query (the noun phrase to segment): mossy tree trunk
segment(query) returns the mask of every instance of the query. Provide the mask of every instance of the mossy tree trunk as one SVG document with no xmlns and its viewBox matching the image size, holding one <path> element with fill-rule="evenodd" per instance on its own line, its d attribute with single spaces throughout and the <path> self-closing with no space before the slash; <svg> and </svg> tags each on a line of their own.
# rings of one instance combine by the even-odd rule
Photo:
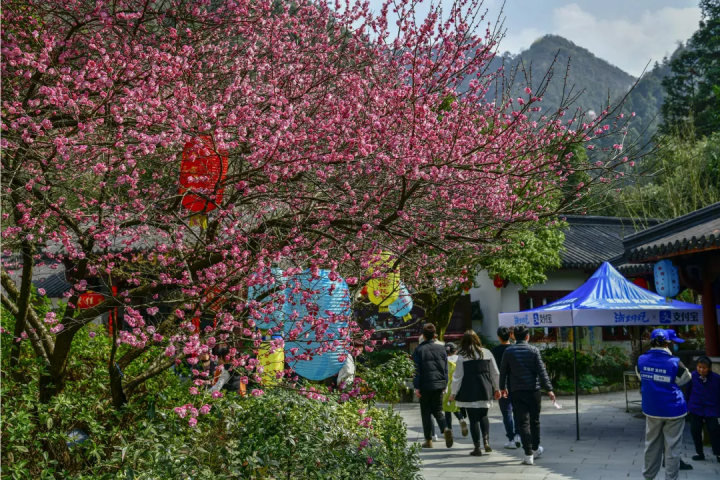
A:
<svg viewBox="0 0 720 480">
<path fill-rule="evenodd" d="M 425 311 L 425 319 L 428 323 L 432 323 L 436 328 L 437 336 L 440 341 L 444 341 L 444 334 L 451 320 L 454 309 L 461 294 L 461 291 L 444 292 L 439 295 L 436 291 L 422 292 L 417 296 L 421 303 Z"/>
</svg>

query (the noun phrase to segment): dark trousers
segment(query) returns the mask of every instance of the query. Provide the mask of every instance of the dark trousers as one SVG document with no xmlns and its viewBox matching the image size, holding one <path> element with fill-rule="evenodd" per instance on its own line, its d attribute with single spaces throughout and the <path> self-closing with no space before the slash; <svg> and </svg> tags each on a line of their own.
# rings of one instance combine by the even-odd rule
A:
<svg viewBox="0 0 720 480">
<path fill-rule="evenodd" d="M 522 445 L 526 455 L 532 455 L 532 451 L 538 449 L 540 441 L 540 424 L 541 394 L 539 390 L 534 391 L 512 391 L 512 405 L 515 412 L 515 418 L 518 423 L 516 427 L 521 437 Z"/>
<path fill-rule="evenodd" d="M 712 448 L 713 455 L 720 456 L 720 425 L 718 421 L 718 417 L 706 417 L 690 413 L 689 416 L 691 428 L 691 433 L 697 455 L 704 455 L 702 437 L 702 433 L 703 423 L 707 426 Z"/>
<path fill-rule="evenodd" d="M 500 398 L 498 402 L 502 414 L 503 422 L 506 432 L 506 436 L 511 442 L 514 438 L 516 433 L 516 426 L 514 420 L 514 413 L 512 405 L 512 398 L 509 394 L 508 398 Z"/>
<path fill-rule="evenodd" d="M 441 434 L 444 432 L 447 427 L 442 406 L 443 396 L 443 390 L 421 391 L 420 404 L 421 416 L 424 436 L 426 440 L 432 439 L 432 417 L 435 417 Z"/>
<path fill-rule="evenodd" d="M 461 408 L 459 411 L 455 412 L 444 412 L 445 420 L 448 428 L 452 429 L 452 417 L 454 414 L 456 418 L 460 421 L 464 420 L 466 417 L 466 412 L 464 408 Z"/>
<path fill-rule="evenodd" d="M 470 431 L 472 439 L 474 443 L 480 443 L 481 436 L 481 430 L 483 437 L 489 436 L 489 429 L 488 408 L 467 408 L 468 417 L 470 424 Z"/>
</svg>

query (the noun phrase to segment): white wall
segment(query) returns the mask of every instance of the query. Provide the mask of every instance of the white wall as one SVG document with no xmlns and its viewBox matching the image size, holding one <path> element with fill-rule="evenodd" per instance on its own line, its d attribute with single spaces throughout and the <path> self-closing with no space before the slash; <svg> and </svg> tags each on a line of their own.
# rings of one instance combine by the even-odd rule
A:
<svg viewBox="0 0 720 480">
<path fill-rule="evenodd" d="M 499 290 L 494 287 L 492 278 L 488 276 L 487 272 L 483 271 L 478 275 L 476 282 L 480 287 L 470 289 L 471 301 L 480 301 L 484 319 L 482 326 L 473 324 L 473 329 L 494 340 L 498 326 L 498 314 L 502 312 L 511 312 L 519 310 L 519 294 L 521 287 L 511 282 L 505 287 Z M 578 288 L 588 279 L 590 275 L 580 270 L 561 270 L 549 272 L 545 283 L 531 286 L 528 290 L 572 291 Z"/>
</svg>

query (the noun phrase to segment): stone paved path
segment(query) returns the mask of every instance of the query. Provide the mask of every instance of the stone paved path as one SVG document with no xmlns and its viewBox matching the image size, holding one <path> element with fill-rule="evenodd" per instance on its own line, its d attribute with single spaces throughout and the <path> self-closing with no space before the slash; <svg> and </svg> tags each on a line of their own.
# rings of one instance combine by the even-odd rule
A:
<svg viewBox="0 0 720 480">
<path fill-rule="evenodd" d="M 450 449 L 446 449 L 443 441 L 437 442 L 434 449 L 421 451 L 423 466 L 422 473 L 425 479 L 510 480 L 549 480 L 572 479 L 589 480 L 642 479 L 644 436 L 644 420 L 633 416 L 640 411 L 631 407 L 631 413 L 626 413 L 623 392 L 580 397 L 581 441 L 576 441 L 574 397 L 562 397 L 558 400 L 564 409 L 556 410 L 544 397 L 541 433 L 545 454 L 532 466 L 521 465 L 522 450 L 504 450 L 502 446 L 505 440 L 501 417 L 497 404 L 490 412 L 491 444 L 496 451 L 479 458 L 468 456 L 472 446 L 470 437 L 461 437 L 459 426 L 454 418 L 455 445 Z M 706 446 L 706 461 L 693 463 L 690 458 L 695 452 L 687 425 L 684 440 L 683 460 L 692 464 L 695 470 L 680 472 L 680 479 L 720 480 L 720 466 L 711 455 L 710 449 Z M 401 404 L 395 407 L 407 422 L 409 441 L 422 442 L 423 438 L 418 404 Z M 658 479 L 664 479 L 664 469 L 661 469 Z"/>
</svg>

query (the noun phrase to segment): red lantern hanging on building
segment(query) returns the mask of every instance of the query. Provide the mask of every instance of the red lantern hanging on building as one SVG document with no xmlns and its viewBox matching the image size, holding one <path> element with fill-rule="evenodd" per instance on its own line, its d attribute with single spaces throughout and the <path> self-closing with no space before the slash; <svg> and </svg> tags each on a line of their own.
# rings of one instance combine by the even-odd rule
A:
<svg viewBox="0 0 720 480">
<path fill-rule="evenodd" d="M 206 214 L 215 209 L 222 201 L 224 190 L 224 182 L 226 178 L 228 167 L 228 151 L 217 150 L 211 135 L 202 135 L 186 143 L 183 150 L 180 174 L 180 184 L 179 193 L 182 197 L 182 206 L 193 213 L 189 224 L 207 226 Z"/>
<path fill-rule="evenodd" d="M 632 280 L 632 283 L 642 288 L 647 290 L 649 289 L 649 285 L 646 279 L 640 277 Z"/>
<path fill-rule="evenodd" d="M 498 290 L 504 287 L 505 283 L 505 282 L 500 275 L 495 275 L 493 282 L 494 285 Z"/>
</svg>

